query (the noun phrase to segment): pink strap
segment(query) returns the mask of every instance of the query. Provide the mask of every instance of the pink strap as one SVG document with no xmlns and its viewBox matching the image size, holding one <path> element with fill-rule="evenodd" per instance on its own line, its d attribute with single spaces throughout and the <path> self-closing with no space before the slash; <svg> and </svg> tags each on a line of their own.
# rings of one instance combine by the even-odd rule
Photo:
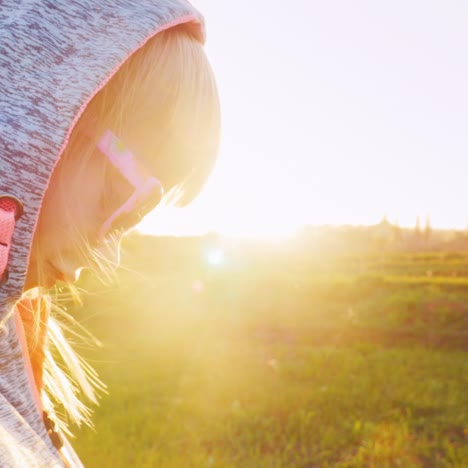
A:
<svg viewBox="0 0 468 468">
<path fill-rule="evenodd" d="M 144 179 L 138 170 L 136 160 L 133 154 L 112 131 L 108 130 L 107 129 L 97 145 L 100 151 L 107 156 L 112 163 L 129 182 L 136 188 L 140 187 Z"/>
<path fill-rule="evenodd" d="M 4 275 L 7 268 L 8 260 L 15 223 L 15 215 L 18 207 L 14 200 L 10 198 L 0 198 L 0 284 L 4 279 Z"/>
</svg>

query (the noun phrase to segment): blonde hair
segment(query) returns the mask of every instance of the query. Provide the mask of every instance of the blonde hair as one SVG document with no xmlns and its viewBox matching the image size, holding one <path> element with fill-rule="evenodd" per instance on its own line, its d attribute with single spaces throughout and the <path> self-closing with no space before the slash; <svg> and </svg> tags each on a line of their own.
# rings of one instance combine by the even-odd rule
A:
<svg viewBox="0 0 468 468">
<path fill-rule="evenodd" d="M 160 179 L 169 195 L 166 201 L 182 206 L 188 203 L 201 189 L 214 164 L 218 150 L 220 127 L 219 101 L 214 77 L 201 45 L 184 26 L 179 26 L 159 33 L 131 56 L 104 87 L 90 102 L 73 130 L 66 148 L 58 163 L 45 196 L 33 242 L 32 255 L 35 259 L 35 277 L 40 282 L 46 257 L 45 246 L 55 236 L 70 236 L 82 261 L 105 279 L 111 277 L 115 264 L 92 247 L 92 233 L 82 231 L 82 225 L 89 215 L 88 201 L 98 200 L 102 207 L 111 208 L 114 201 L 109 195 L 110 169 L 105 157 L 96 152 L 96 144 L 101 133 L 108 127 L 125 142 L 131 138 L 134 152 L 150 171 Z M 90 424 L 90 411 L 81 401 L 81 394 L 96 404 L 96 389 L 104 389 L 94 371 L 72 349 L 62 330 L 75 334 L 76 322 L 50 300 L 46 290 L 36 287 L 34 292 L 26 292 L 21 301 L 33 298 L 34 309 L 30 315 L 22 313 L 35 379 L 39 386 L 43 382 L 42 401 L 50 410 L 60 401 L 64 411 L 61 426 L 66 431 L 68 420 L 79 425 L 83 422 Z M 82 203 L 75 207 L 66 196 L 74 185 L 81 188 L 86 181 Z M 59 212 L 61 216 L 59 228 L 51 231 L 50 224 Z M 45 306 L 51 314 L 47 321 L 42 310 Z M 67 367 L 66 373 L 57 363 L 57 359 Z M 44 329 L 48 337 L 43 341 Z"/>
</svg>

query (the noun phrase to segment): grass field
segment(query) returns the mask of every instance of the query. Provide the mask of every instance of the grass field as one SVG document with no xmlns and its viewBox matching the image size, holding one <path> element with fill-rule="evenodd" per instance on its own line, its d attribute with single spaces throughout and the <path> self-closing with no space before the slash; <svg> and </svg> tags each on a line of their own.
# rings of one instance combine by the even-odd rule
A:
<svg viewBox="0 0 468 468">
<path fill-rule="evenodd" d="M 91 291 L 84 298 L 84 307 L 74 313 L 104 344 L 99 350 L 83 350 L 110 390 L 95 412 L 95 428 L 78 431 L 74 446 L 88 467 L 394 467 L 468 467 L 468 254 L 394 254 L 307 260 L 288 251 L 277 255 L 266 253 L 244 262 L 213 266 L 196 260 L 196 249 L 160 250 L 148 240 L 129 239 L 123 269 L 112 286 L 99 286 L 85 277 L 81 284 Z M 155 270 L 154 258 L 161 259 Z"/>
</svg>

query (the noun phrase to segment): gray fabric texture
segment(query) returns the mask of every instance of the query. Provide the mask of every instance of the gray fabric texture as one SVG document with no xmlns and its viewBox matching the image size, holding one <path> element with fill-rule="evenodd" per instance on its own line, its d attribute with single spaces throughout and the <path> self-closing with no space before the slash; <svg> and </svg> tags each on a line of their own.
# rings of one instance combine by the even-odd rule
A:
<svg viewBox="0 0 468 468">
<path fill-rule="evenodd" d="M 10 280 L 0 287 L 0 437 L 0 467 L 46 467 L 63 466 L 60 456 L 51 443 L 35 405 L 25 369 L 13 319 L 8 315 L 12 305 L 22 294 L 27 268 L 30 247 L 42 200 L 51 174 L 76 120 L 86 104 L 131 53 L 162 28 L 184 22 L 200 41 L 204 41 L 203 17 L 185 0 L 140 0 L 133 2 L 126 0 L 0 0 L 0 194 L 14 195 L 24 203 L 25 214 L 16 225 L 9 261 Z"/>
</svg>

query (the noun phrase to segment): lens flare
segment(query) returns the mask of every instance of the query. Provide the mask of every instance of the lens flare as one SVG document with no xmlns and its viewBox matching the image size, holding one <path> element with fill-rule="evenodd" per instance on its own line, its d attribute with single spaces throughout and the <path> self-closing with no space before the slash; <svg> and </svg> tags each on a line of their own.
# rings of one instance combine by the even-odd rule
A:
<svg viewBox="0 0 468 468">
<path fill-rule="evenodd" d="M 192 289 L 193 293 L 198 294 L 202 293 L 204 289 L 204 285 L 202 281 L 200 280 L 195 280 L 192 285 Z"/>
<path fill-rule="evenodd" d="M 217 248 L 210 251 L 209 251 L 207 256 L 207 260 L 209 264 L 214 266 L 218 266 L 222 265 L 225 261 L 225 255 L 223 250 L 219 248 Z"/>
</svg>

